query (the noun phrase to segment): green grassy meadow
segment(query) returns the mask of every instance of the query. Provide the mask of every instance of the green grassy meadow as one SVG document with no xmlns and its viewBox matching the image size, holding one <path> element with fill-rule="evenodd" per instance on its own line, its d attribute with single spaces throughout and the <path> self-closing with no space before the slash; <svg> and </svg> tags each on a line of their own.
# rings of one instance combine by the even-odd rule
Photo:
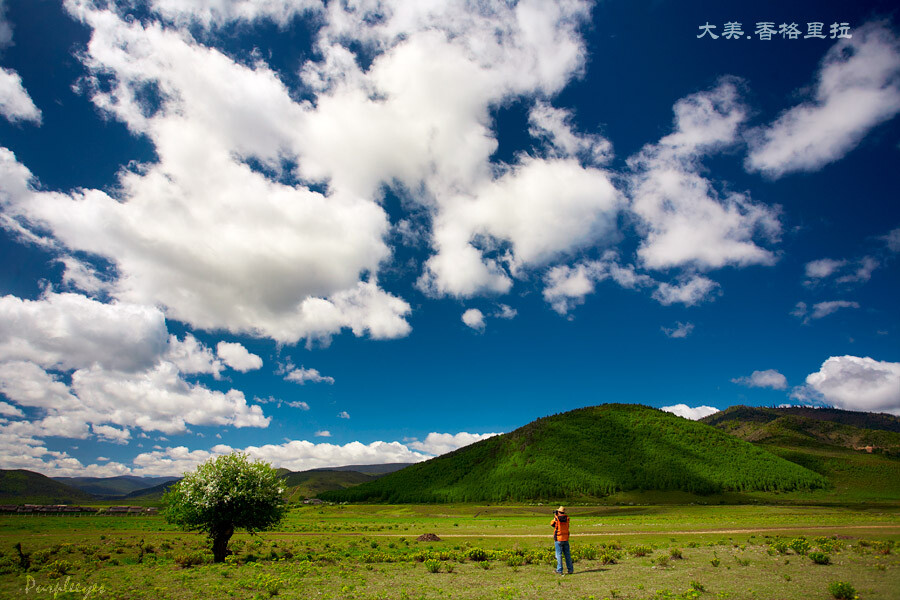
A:
<svg viewBox="0 0 900 600">
<path fill-rule="evenodd" d="M 328 505 L 294 507 L 278 530 L 255 536 L 237 534 L 230 543 L 234 553 L 225 564 L 213 564 L 205 537 L 176 530 L 160 517 L 64 516 L 0 516 L 0 598 L 188 599 L 192 598 L 381 599 L 541 599 L 545 598 L 702 599 L 832 598 L 828 585 L 840 581 L 851 583 L 860 599 L 897 599 L 900 588 L 900 506 L 862 508 L 834 506 L 581 506 L 571 507 L 575 576 L 555 576 L 550 524 L 552 507 L 501 505 Z M 416 542 L 422 533 L 436 533 L 440 542 Z M 27 569 L 14 546 L 18 541 L 27 559 Z M 819 554 L 826 556 L 829 564 L 815 564 Z"/>
</svg>

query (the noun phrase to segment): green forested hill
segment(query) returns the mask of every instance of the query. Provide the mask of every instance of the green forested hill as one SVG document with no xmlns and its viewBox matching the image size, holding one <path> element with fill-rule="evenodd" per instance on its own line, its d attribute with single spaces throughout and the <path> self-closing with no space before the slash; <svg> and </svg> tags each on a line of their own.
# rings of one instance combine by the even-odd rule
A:
<svg viewBox="0 0 900 600">
<path fill-rule="evenodd" d="M 830 489 L 797 499 L 804 501 L 833 502 L 866 502 L 895 503 L 900 501 L 900 418 L 885 414 L 854 412 L 834 409 L 790 408 L 774 408 L 735 406 L 702 420 L 707 423 L 827 477 L 831 483 Z"/>
<path fill-rule="evenodd" d="M 828 485 L 824 477 L 756 446 L 701 423 L 639 405 L 606 404 L 542 418 L 512 432 L 486 440 L 352 488 L 320 494 L 320 498 L 336 501 L 430 502 L 488 501 L 596 497 L 627 490 L 678 490 L 700 494 L 733 491 L 811 489 Z"/>
<path fill-rule="evenodd" d="M 309 470 L 311 471 L 291 472 L 284 476 L 285 485 L 288 489 L 286 496 L 289 501 L 297 501 L 306 498 L 315 497 L 326 491 L 343 489 L 375 480 L 374 476 L 355 471 L 333 470 Z"/>
<path fill-rule="evenodd" d="M 53 480 L 81 490 L 89 494 L 101 496 L 122 496 L 150 488 L 175 479 L 171 477 L 148 477 L 126 476 L 117 476 L 113 477 L 52 477 Z"/>
<path fill-rule="evenodd" d="M 818 447 L 823 444 L 857 450 L 871 445 L 875 452 L 900 455 L 900 418 L 888 414 L 847 411 L 837 409 L 793 407 L 779 408 L 735 406 L 705 418 L 702 421 L 748 441 L 781 445 Z"/>
<path fill-rule="evenodd" d="M 17 470 L 0 470 L 0 504 L 75 504 L 89 502 L 93 499 L 91 495 L 83 491 L 56 481 L 39 473 L 21 469 Z"/>
<path fill-rule="evenodd" d="M 305 498 L 316 497 L 323 492 L 330 490 L 338 490 L 377 479 L 375 476 L 353 471 L 319 469 L 297 472 L 293 472 L 286 469 L 277 469 L 278 474 L 284 479 L 286 489 L 285 496 L 288 502 L 301 501 Z M 122 499 L 122 503 L 144 505 L 159 505 L 165 492 L 181 479 L 166 482 L 157 486 L 128 494 Z"/>
</svg>

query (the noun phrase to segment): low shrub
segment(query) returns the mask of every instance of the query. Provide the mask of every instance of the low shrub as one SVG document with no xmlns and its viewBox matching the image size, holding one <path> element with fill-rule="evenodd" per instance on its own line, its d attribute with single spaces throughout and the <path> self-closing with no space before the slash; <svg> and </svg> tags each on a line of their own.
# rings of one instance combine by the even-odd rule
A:
<svg viewBox="0 0 900 600">
<path fill-rule="evenodd" d="M 604 565 L 615 564 L 617 563 L 618 556 L 613 552 L 607 551 L 600 555 L 599 559 L 600 563 Z"/>
<path fill-rule="evenodd" d="M 208 562 L 208 556 L 203 553 L 198 551 L 194 551 L 186 554 L 177 555 L 173 561 L 182 568 L 189 568 L 196 565 L 204 564 Z"/>
<path fill-rule="evenodd" d="M 441 568 L 441 563 L 439 560 L 429 559 L 424 561 L 424 564 L 427 570 L 432 573 L 438 573 Z"/>
<path fill-rule="evenodd" d="M 630 554 L 635 557 L 640 557 L 647 556 L 653 553 L 653 549 L 647 546 L 639 545 L 631 548 L 629 551 Z"/>
<path fill-rule="evenodd" d="M 789 544 L 789 546 L 797 555 L 807 555 L 811 547 L 809 541 L 802 537 L 793 539 Z"/>
<path fill-rule="evenodd" d="M 822 552 L 811 552 L 807 555 L 815 564 L 826 565 L 830 564 L 830 559 L 829 555 Z"/>
<path fill-rule="evenodd" d="M 677 548 L 671 548 L 669 552 L 670 558 L 675 559 L 683 559 L 683 554 L 681 549 Z"/>
<path fill-rule="evenodd" d="M 847 582 L 837 581 L 829 584 L 828 589 L 829 593 L 831 593 L 834 598 L 838 600 L 854 600 L 858 597 L 854 586 Z"/>
<path fill-rule="evenodd" d="M 68 560 L 57 560 L 50 563 L 47 567 L 47 574 L 49 578 L 57 579 L 71 573 L 73 566 Z"/>
<path fill-rule="evenodd" d="M 481 548 L 473 548 L 468 551 L 467 556 L 470 560 L 478 562 L 487 561 L 488 557 L 487 553 Z"/>
</svg>

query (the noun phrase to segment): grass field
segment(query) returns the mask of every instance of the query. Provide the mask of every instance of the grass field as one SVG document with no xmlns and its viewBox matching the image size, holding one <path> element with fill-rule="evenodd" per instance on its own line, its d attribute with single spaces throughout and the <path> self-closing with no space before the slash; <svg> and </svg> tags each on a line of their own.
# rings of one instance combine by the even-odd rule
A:
<svg viewBox="0 0 900 600">
<path fill-rule="evenodd" d="M 381 599 L 540 599 L 544 598 L 705 599 L 833 598 L 828 585 L 840 581 L 852 584 L 860 600 L 900 598 L 900 507 L 706 506 L 584 506 L 571 508 L 576 575 L 556 577 L 550 535 L 551 506 L 386 505 L 296 507 L 278 530 L 255 536 L 239 534 L 232 539 L 233 554 L 225 564 L 213 564 L 205 537 L 179 532 L 159 517 L 0 516 L 0 598 L 188 599 L 192 598 Z M 436 533 L 440 542 L 416 542 L 422 533 Z M 14 545 L 20 541 L 27 569 Z"/>
</svg>

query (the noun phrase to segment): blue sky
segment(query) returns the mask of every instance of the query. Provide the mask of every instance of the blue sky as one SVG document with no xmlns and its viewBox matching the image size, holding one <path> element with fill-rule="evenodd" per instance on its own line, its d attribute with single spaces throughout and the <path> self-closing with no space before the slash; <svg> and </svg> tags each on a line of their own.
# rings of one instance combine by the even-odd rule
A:
<svg viewBox="0 0 900 600">
<path fill-rule="evenodd" d="M 237 449 L 293 470 L 335 465 L 422 460 L 546 415 L 607 402 L 643 403 L 695 418 L 735 405 L 805 404 L 900 414 L 900 203 L 900 30 L 893 2 L 754 3 L 583 1 L 472 2 L 267 0 L 7 1 L 0 3 L 0 465 L 56 475 L 177 475 L 210 456 Z"/>
</svg>

